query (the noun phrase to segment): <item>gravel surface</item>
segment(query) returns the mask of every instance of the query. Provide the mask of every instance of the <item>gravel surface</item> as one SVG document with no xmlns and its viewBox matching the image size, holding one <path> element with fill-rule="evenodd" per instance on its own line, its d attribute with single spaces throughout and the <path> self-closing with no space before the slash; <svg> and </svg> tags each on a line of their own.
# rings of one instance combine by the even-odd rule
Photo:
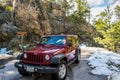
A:
<svg viewBox="0 0 120 80">
<path fill-rule="evenodd" d="M 82 50 L 82 55 L 81 62 L 78 64 L 72 64 L 69 68 L 69 70 L 66 80 L 107 80 L 107 77 L 105 76 L 99 76 L 93 75 L 89 73 L 91 69 L 87 64 L 87 61 L 86 60 L 92 52 L 93 52 L 95 51 L 85 50 L 86 49 Z M 17 69 L 13 68 L 15 69 L 11 69 L 14 70 L 16 73 L 16 75 L 9 76 L 13 78 L 9 79 L 10 80 L 52 80 L 50 75 L 49 74 L 45 75 L 40 75 L 36 77 L 37 76 L 33 77 L 35 76 L 29 77 L 22 77 L 17 71 Z M 0 77 L 0 80 L 2 79 L 3 80 L 8 80 L 5 78 L 4 77 L 3 75 L 1 79 L 1 75 Z M 0 74 L 2 74 L 1 72 Z"/>
<path fill-rule="evenodd" d="M 81 62 L 77 65 L 78 64 L 73 64 L 72 66 L 73 72 L 73 76 L 74 74 L 73 80 L 107 80 L 107 76 L 99 76 L 93 75 L 89 73 L 91 69 L 87 64 L 86 58 L 87 59 L 90 55 L 90 54 L 94 52 L 95 51 L 87 50 L 82 50 L 82 54 L 80 55 L 82 55 Z"/>
</svg>

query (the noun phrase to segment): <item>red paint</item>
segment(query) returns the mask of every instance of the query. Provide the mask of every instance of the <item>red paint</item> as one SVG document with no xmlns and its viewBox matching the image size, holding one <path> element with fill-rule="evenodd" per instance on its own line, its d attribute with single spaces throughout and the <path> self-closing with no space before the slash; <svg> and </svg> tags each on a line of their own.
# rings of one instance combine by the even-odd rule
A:
<svg viewBox="0 0 120 80">
<path fill-rule="evenodd" d="M 50 63 L 51 58 L 54 56 L 63 53 L 61 54 L 66 54 L 67 58 L 68 56 L 68 61 L 72 60 L 69 58 L 72 58 L 68 55 L 71 55 L 71 51 L 73 51 L 73 49 L 71 50 L 69 49 L 67 43 L 68 45 L 68 37 L 71 36 L 76 36 L 74 35 L 51 35 L 54 36 L 58 36 L 56 37 L 60 36 L 64 36 L 66 40 L 66 41 L 65 45 L 51 45 L 53 44 L 48 45 L 40 44 L 38 46 L 37 45 L 35 49 L 32 49 L 28 51 L 25 51 L 24 54 L 27 54 L 27 59 L 23 58 L 22 57 L 22 62 L 30 64 L 43 65 L 49 65 Z M 45 60 L 45 55 L 49 55 L 50 56 L 50 60 L 46 61 L 48 60 Z M 48 35 L 47 37 L 49 37 Z M 75 51 L 75 48 L 74 49 Z"/>
</svg>

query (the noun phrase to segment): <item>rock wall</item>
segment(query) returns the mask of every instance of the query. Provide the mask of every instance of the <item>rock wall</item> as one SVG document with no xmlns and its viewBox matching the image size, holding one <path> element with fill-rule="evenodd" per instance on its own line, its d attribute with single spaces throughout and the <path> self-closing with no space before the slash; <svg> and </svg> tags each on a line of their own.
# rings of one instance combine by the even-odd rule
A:
<svg viewBox="0 0 120 80">
<path fill-rule="evenodd" d="M 58 17 L 62 17 L 64 13 L 63 12 L 61 5 L 60 5 L 53 3 L 52 4 L 52 10 L 53 8 L 52 12 L 54 16 Z"/>
<path fill-rule="evenodd" d="M 84 41 L 87 37 L 89 39 L 91 38 L 90 35 L 91 35 L 93 31 L 92 27 L 83 25 L 78 25 L 73 23 L 68 20 L 67 19 L 66 26 L 64 26 L 64 17 L 63 19 L 64 14 L 61 5 L 54 3 L 48 2 L 48 0 L 46 0 L 43 2 L 40 0 L 33 0 L 33 2 L 31 2 L 24 0 L 18 0 L 17 5 L 14 11 L 8 11 L 8 13 L 6 14 L 4 14 L 4 16 L 8 15 L 8 17 L 5 17 L 1 16 L 1 15 L 7 11 L 2 11 L 4 12 L 0 13 L 0 32 L 1 33 L 3 34 L 0 34 L 0 45 L 1 45 L 0 47 L 7 46 L 12 46 L 13 42 L 17 47 L 19 43 L 17 39 L 17 32 L 23 32 L 23 31 L 28 33 L 28 34 L 25 40 L 28 43 L 32 43 L 34 41 L 39 40 L 41 36 L 45 35 L 54 34 L 60 34 L 64 33 L 65 34 L 75 34 L 79 35 L 79 38 Z M 16 26 L 16 30 L 12 27 L 15 26 Z M 5 29 L 7 28 L 7 32 L 2 29 Z M 9 27 L 7 27 L 5 27 L 6 23 Z M 9 31 L 10 29 L 11 31 L 10 33 Z M 88 41 L 90 40 L 86 40 Z M 16 31 L 13 31 L 14 30 Z"/>
</svg>

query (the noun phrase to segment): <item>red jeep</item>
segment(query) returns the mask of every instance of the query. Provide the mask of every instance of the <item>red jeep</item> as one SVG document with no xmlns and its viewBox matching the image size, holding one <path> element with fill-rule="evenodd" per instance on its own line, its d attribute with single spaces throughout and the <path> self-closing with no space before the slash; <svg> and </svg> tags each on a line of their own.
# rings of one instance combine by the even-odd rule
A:
<svg viewBox="0 0 120 80">
<path fill-rule="evenodd" d="M 67 74 L 67 70 L 68 66 L 74 62 L 77 63 L 79 63 L 81 54 L 81 51 L 79 47 L 78 38 L 76 35 L 50 35 L 48 36 L 42 37 L 40 41 L 40 42 L 36 48 L 29 51 L 22 52 L 24 53 L 18 56 L 19 62 L 17 62 L 15 63 L 15 67 L 18 68 L 18 72 L 22 75 L 25 76 L 29 76 L 35 73 L 48 73 L 52 74 L 52 78 L 55 80 L 65 80 Z"/>
</svg>

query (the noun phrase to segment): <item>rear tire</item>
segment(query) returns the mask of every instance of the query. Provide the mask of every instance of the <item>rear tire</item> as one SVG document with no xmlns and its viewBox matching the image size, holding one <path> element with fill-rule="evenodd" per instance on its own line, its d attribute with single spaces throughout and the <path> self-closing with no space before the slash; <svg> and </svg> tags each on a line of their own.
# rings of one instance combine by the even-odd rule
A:
<svg viewBox="0 0 120 80">
<path fill-rule="evenodd" d="M 78 49 L 76 51 L 76 58 L 75 63 L 79 63 L 81 60 L 81 51 L 82 50 Z"/>
<path fill-rule="evenodd" d="M 23 76 L 28 77 L 26 76 L 30 76 L 33 75 L 29 73 L 24 70 L 22 70 L 18 69 L 18 72 Z"/>
<path fill-rule="evenodd" d="M 53 80 L 65 80 L 65 79 L 67 75 L 67 66 L 66 61 L 61 61 L 58 67 L 58 72 L 54 74 L 52 74 L 52 76 Z"/>
</svg>

